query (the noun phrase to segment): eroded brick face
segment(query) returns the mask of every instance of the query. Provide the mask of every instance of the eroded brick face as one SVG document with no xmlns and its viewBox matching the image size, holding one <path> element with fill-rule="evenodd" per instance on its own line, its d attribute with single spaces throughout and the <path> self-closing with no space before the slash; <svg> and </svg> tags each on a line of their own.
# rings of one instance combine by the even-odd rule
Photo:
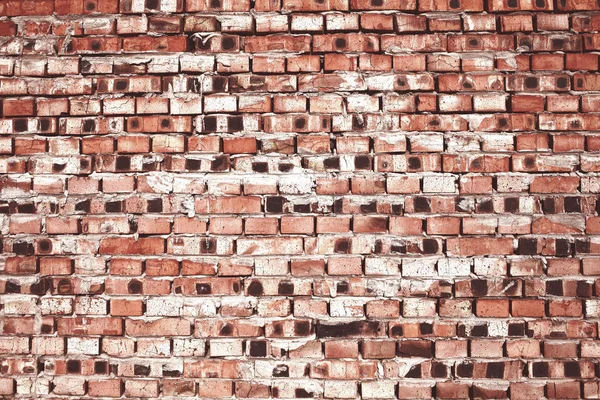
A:
<svg viewBox="0 0 600 400">
<path fill-rule="evenodd" d="M 0 2 L 0 248 L 0 399 L 164 398 L 481 399 L 600 398 L 598 321 L 600 317 L 600 174 L 600 1 L 588 0 L 7 0 Z"/>
</svg>

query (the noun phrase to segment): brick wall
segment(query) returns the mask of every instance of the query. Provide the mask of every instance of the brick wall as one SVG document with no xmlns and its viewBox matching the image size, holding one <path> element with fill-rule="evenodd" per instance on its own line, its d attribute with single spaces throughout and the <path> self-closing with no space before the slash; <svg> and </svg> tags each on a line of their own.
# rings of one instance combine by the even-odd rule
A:
<svg viewBox="0 0 600 400">
<path fill-rule="evenodd" d="M 170 398 L 483 399 L 600 398 L 598 321 L 600 317 L 600 174 L 600 2 L 589 0 L 0 0 L 0 234 L 0 399 Z"/>
</svg>

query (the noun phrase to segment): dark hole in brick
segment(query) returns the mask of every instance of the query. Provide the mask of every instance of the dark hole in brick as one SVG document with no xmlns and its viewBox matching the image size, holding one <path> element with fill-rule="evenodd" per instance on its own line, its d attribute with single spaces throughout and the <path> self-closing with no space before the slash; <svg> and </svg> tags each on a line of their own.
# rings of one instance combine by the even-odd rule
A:
<svg viewBox="0 0 600 400">
<path fill-rule="evenodd" d="M 420 323 L 419 326 L 419 330 L 422 335 L 428 335 L 433 333 L 433 325 L 429 323 Z"/>
<path fill-rule="evenodd" d="M 72 293 L 72 285 L 70 280 L 68 279 L 60 279 L 57 285 L 57 292 L 60 294 L 68 294 Z"/>
<path fill-rule="evenodd" d="M 97 374 L 106 374 L 108 370 L 108 363 L 104 361 L 96 361 L 94 364 L 94 372 Z"/>
<path fill-rule="evenodd" d="M 459 8 L 460 7 L 460 3 L 459 0 L 450 0 L 449 4 L 450 8 L 455 9 Z"/>
<path fill-rule="evenodd" d="M 439 245 L 436 239 L 423 239 L 423 253 L 426 254 L 433 254 L 437 253 L 439 249 Z"/>
<path fill-rule="evenodd" d="M 468 40 L 468 43 L 470 47 L 476 47 L 480 44 L 479 43 L 478 39 L 473 38 Z"/>
<path fill-rule="evenodd" d="M 95 40 L 91 42 L 91 49 L 95 51 L 100 50 L 102 47 L 102 43 L 100 41 L 96 40 Z"/>
<path fill-rule="evenodd" d="M 519 209 L 519 198 L 515 198 L 511 197 L 512 198 L 505 198 L 504 201 L 504 211 L 507 212 L 516 213 Z"/>
<path fill-rule="evenodd" d="M 258 281 L 254 280 L 249 284 L 248 289 L 248 295 L 255 296 L 259 296 L 263 294 L 263 288 L 262 284 Z"/>
<path fill-rule="evenodd" d="M 527 77 L 524 82 L 526 88 L 530 89 L 534 89 L 538 87 L 538 78 L 534 77 Z"/>
<path fill-rule="evenodd" d="M 159 213 L 163 211 L 163 203 L 161 198 L 155 198 L 157 199 L 152 199 L 147 201 L 147 211 L 150 212 L 154 212 Z"/>
<path fill-rule="evenodd" d="M 268 172 L 268 163 L 266 162 L 253 162 L 252 165 L 252 170 L 255 172 L 261 173 L 265 173 Z"/>
<path fill-rule="evenodd" d="M 141 294 L 143 289 L 142 283 L 140 281 L 136 280 L 131 280 L 128 284 L 128 290 L 130 294 Z"/>
<path fill-rule="evenodd" d="M 93 2 L 88 2 L 86 5 L 86 10 L 91 11 L 95 10 L 96 6 Z"/>
<path fill-rule="evenodd" d="M 435 378 L 442 378 L 447 376 L 447 367 L 445 364 L 438 362 L 433 362 L 431 366 L 431 376 Z"/>
<path fill-rule="evenodd" d="M 465 89 L 469 89 L 473 88 L 473 87 L 472 83 L 468 81 L 464 81 L 462 84 L 462 85 Z"/>
<path fill-rule="evenodd" d="M 89 200 L 85 200 L 83 201 L 78 202 L 80 203 L 75 204 L 75 211 L 83 211 L 88 212 L 90 211 L 90 207 L 91 201 Z"/>
<path fill-rule="evenodd" d="M 196 290 L 197 294 L 202 295 L 211 294 L 211 285 L 208 283 L 197 283 L 196 286 Z"/>
<path fill-rule="evenodd" d="M 583 87 L 583 83 L 584 83 L 583 79 L 579 78 L 577 80 L 577 85 L 579 88 Z"/>
<path fill-rule="evenodd" d="M 407 86 L 406 85 L 406 80 L 405 82 L 404 78 L 398 78 L 397 81 L 397 85 L 401 87 Z"/>
<path fill-rule="evenodd" d="M 21 242 L 17 242 L 13 243 L 13 252 L 18 255 L 33 255 L 34 253 L 34 247 L 32 243 L 31 243 L 20 241 Z"/>
<path fill-rule="evenodd" d="M 276 213 L 282 213 L 283 211 L 283 206 L 285 201 L 285 197 L 276 196 L 274 197 L 267 197 L 266 202 L 266 210 L 267 212 Z"/>
<path fill-rule="evenodd" d="M 349 283 L 344 281 L 345 282 L 339 282 L 336 286 L 336 293 L 339 294 L 344 294 L 348 292 L 349 288 Z"/>
<path fill-rule="evenodd" d="M 177 370 L 175 370 L 163 369 L 163 376 L 166 377 L 178 377 L 182 375 L 182 372 Z"/>
<path fill-rule="evenodd" d="M 375 333 L 381 329 L 381 323 L 377 321 L 353 321 L 351 322 L 332 324 L 331 325 L 318 322 L 316 332 L 317 338 L 334 337 L 345 337 Z"/>
<path fill-rule="evenodd" d="M 581 122 L 578 120 L 574 120 L 570 122 L 570 125 L 571 127 L 577 129 L 575 128 L 580 128 L 581 126 Z"/>
<path fill-rule="evenodd" d="M 309 213 L 313 212 L 310 204 L 295 204 L 293 207 L 293 212 L 298 213 Z"/>
<path fill-rule="evenodd" d="M 487 364 L 486 375 L 487 378 L 498 379 L 503 379 L 504 373 L 504 367 L 505 367 L 503 362 L 491 362 Z"/>
<path fill-rule="evenodd" d="M 89 164 L 89 161 L 86 159 L 81 159 L 79 163 L 80 164 L 80 168 L 83 169 L 84 169 L 88 168 Z"/>
<path fill-rule="evenodd" d="M 292 170 L 294 166 L 291 164 L 285 163 L 283 163 L 278 165 L 278 170 L 281 172 L 288 172 Z"/>
<path fill-rule="evenodd" d="M 518 250 L 520 255 L 534 255 L 538 253 L 537 250 L 537 239 L 533 238 L 519 238 L 518 245 Z"/>
<path fill-rule="evenodd" d="M 165 118 L 161 120 L 161 127 L 167 129 L 165 128 L 169 128 L 171 124 L 171 121 L 169 119 Z"/>
<path fill-rule="evenodd" d="M 294 285 L 292 282 L 288 281 L 283 281 L 279 283 L 278 288 L 278 294 L 283 295 L 293 295 L 294 291 Z"/>
<path fill-rule="evenodd" d="M 580 377 L 581 375 L 581 371 L 579 362 L 575 361 L 568 361 L 564 363 L 564 369 L 565 377 Z"/>
<path fill-rule="evenodd" d="M 542 201 L 542 209 L 545 215 L 546 214 L 552 214 L 556 213 L 555 203 L 555 199 L 553 198 L 544 198 Z"/>
<path fill-rule="evenodd" d="M 579 197 L 565 197 L 564 200 L 564 206 L 565 212 L 577 212 L 575 213 L 581 212 L 581 208 L 580 199 Z"/>
<path fill-rule="evenodd" d="M 26 203 L 18 205 L 18 213 L 26 213 L 28 214 L 37 212 L 36 211 L 35 204 L 33 203 Z"/>
<path fill-rule="evenodd" d="M 488 287 L 487 280 L 483 279 L 475 279 L 471 280 L 470 285 L 471 291 L 474 297 L 479 297 L 487 295 Z"/>
<path fill-rule="evenodd" d="M 51 127 L 51 123 L 49 119 L 41 119 L 39 122 L 39 127 L 41 131 L 48 131 L 50 128 Z"/>
<path fill-rule="evenodd" d="M 49 334 L 53 332 L 54 330 L 53 326 L 48 324 L 42 324 L 41 329 L 41 333 L 44 334 Z"/>
<path fill-rule="evenodd" d="M 338 157 L 330 157 L 326 159 L 325 159 L 323 163 L 325 168 L 330 169 L 339 169 L 340 167 L 340 161 Z"/>
<path fill-rule="evenodd" d="M 507 6 L 511 8 L 516 8 L 518 5 L 518 1 L 516 0 L 508 0 L 507 2 Z"/>
<path fill-rule="evenodd" d="M 38 245 L 40 252 L 45 253 L 47 253 L 51 251 L 52 249 L 52 243 L 51 241 L 47 239 L 43 239 L 38 242 Z"/>
<path fill-rule="evenodd" d="M 226 37 L 222 39 L 221 44 L 221 48 L 224 50 L 231 50 L 235 48 L 235 45 L 236 43 L 234 39 L 230 37 Z"/>
<path fill-rule="evenodd" d="M 66 164 L 62 164 L 54 163 L 52 166 L 52 171 L 56 173 L 60 173 L 61 172 L 66 168 Z"/>
<path fill-rule="evenodd" d="M 281 323 L 277 322 L 276 321 L 273 325 L 273 334 L 276 336 L 282 336 L 283 334 L 283 328 Z"/>
<path fill-rule="evenodd" d="M 81 362 L 78 360 L 67 360 L 66 367 L 68 373 L 71 374 L 79 374 L 81 371 Z"/>
<path fill-rule="evenodd" d="M 565 45 L 566 43 L 565 39 L 556 38 L 551 40 L 551 45 L 553 49 L 558 50 L 562 49 Z"/>
<path fill-rule="evenodd" d="M 533 377 L 548 377 L 549 373 L 549 369 L 548 364 L 547 362 L 534 362 L 532 366 L 533 367 L 532 369 Z"/>
<path fill-rule="evenodd" d="M 20 293 L 20 285 L 12 281 L 6 281 L 5 284 L 5 288 L 4 292 L 8 294 L 13 293 Z"/>
<path fill-rule="evenodd" d="M 219 334 L 223 336 L 228 336 L 232 334 L 233 332 L 233 328 L 231 324 L 227 323 L 220 329 L 220 330 Z"/>
<path fill-rule="evenodd" d="M 536 0 L 535 5 L 536 3 L 536 7 L 540 8 L 544 8 L 545 6 L 545 0 Z"/>
<path fill-rule="evenodd" d="M 146 8 L 152 10 L 157 10 L 159 6 L 159 0 L 146 0 Z"/>
<path fill-rule="evenodd" d="M 213 160 L 211 162 L 211 170 L 214 171 L 223 171 L 227 169 L 229 165 L 229 160 L 228 156 L 224 155 L 222 156 L 218 156 Z"/>
<path fill-rule="evenodd" d="M 409 372 L 407 373 L 405 377 L 408 378 L 421 378 L 421 366 L 419 363 L 418 365 L 414 365 L 414 366 L 410 368 Z"/>
<path fill-rule="evenodd" d="M 312 392 L 309 392 L 302 388 L 296 388 L 295 391 L 295 397 L 298 398 L 313 398 L 314 396 Z"/>
<path fill-rule="evenodd" d="M 120 201 L 111 201 L 113 202 L 109 202 L 105 203 L 105 211 L 108 212 L 121 212 L 122 206 L 122 202 Z"/>
<path fill-rule="evenodd" d="M 213 116 L 208 116 L 204 118 L 204 131 L 209 132 L 216 132 L 217 128 L 217 117 Z"/>
<path fill-rule="evenodd" d="M 371 6 L 379 7 L 383 5 L 383 0 L 371 0 Z"/>
<path fill-rule="evenodd" d="M 30 292 L 33 294 L 40 295 L 40 296 L 46 294 L 51 287 L 51 282 L 53 282 L 49 279 L 42 279 L 32 284 L 30 288 Z"/>
<path fill-rule="evenodd" d="M 128 87 L 129 83 L 128 79 L 119 79 L 115 80 L 115 86 L 116 90 L 126 90 Z"/>
<path fill-rule="evenodd" d="M 436 118 L 432 119 L 431 119 L 429 123 L 432 126 L 436 126 L 436 127 L 440 125 L 440 121 Z"/>
<path fill-rule="evenodd" d="M 185 168 L 186 170 L 195 171 L 199 170 L 201 166 L 201 160 L 193 159 L 186 159 L 185 164 Z"/>
<path fill-rule="evenodd" d="M 458 365 L 457 366 L 457 375 L 460 377 L 467 378 L 471 378 L 473 375 L 473 364 L 469 363 L 462 363 Z"/>
<path fill-rule="evenodd" d="M 569 82 L 568 78 L 564 77 L 559 77 L 556 81 L 558 89 L 559 88 L 567 88 L 569 83 Z"/>
<path fill-rule="evenodd" d="M 308 336 L 311 332 L 311 325 L 309 321 L 296 321 L 294 327 L 294 331 L 297 336 Z"/>
<path fill-rule="evenodd" d="M 295 118 L 294 125 L 295 129 L 296 129 L 300 130 L 305 128 L 306 124 L 306 119 L 304 118 L 297 118 L 296 120 Z"/>
<path fill-rule="evenodd" d="M 416 212 L 429 212 L 431 211 L 430 202 L 427 198 L 419 196 L 414 198 L 414 207 Z"/>
<path fill-rule="evenodd" d="M 562 281 L 560 280 L 553 280 L 551 281 L 546 281 L 546 293 L 550 295 L 561 296 L 563 295 L 563 288 Z"/>
<path fill-rule="evenodd" d="M 148 366 L 136 364 L 134 366 L 134 375 L 143 376 L 148 376 L 150 373 L 150 367 Z"/>
<path fill-rule="evenodd" d="M 508 332 L 509 336 L 524 336 L 525 332 L 525 325 L 522 323 L 514 323 L 508 325 Z"/>
<path fill-rule="evenodd" d="M 343 49 L 347 46 L 347 42 L 345 38 L 336 38 L 334 44 L 337 49 Z"/>
<path fill-rule="evenodd" d="M 340 254 L 346 254 L 349 252 L 350 248 L 350 240 L 345 238 L 341 239 L 336 240 L 334 247 L 334 252 Z"/>
<path fill-rule="evenodd" d="M 420 157 L 416 156 L 413 156 L 408 158 L 408 168 L 412 170 L 417 170 L 421 168 L 422 166 L 421 160 Z"/>
<path fill-rule="evenodd" d="M 369 156 L 356 156 L 354 160 L 354 164 L 356 169 L 367 170 L 371 168 L 371 160 Z"/>
<path fill-rule="evenodd" d="M 214 238 L 207 238 L 200 240 L 200 253 L 203 254 L 212 254 L 216 253 L 216 239 Z"/>
<path fill-rule="evenodd" d="M 252 357 L 266 357 L 267 353 L 267 345 L 266 341 L 252 341 L 251 340 L 249 350 L 251 358 Z"/>
<path fill-rule="evenodd" d="M 572 251 L 571 244 L 568 239 L 556 239 L 555 244 L 555 255 L 559 257 L 566 257 L 570 255 L 571 255 Z"/>
<path fill-rule="evenodd" d="M 492 200 L 480 200 L 477 205 L 477 211 L 481 213 L 489 213 L 493 212 L 493 204 Z"/>
<path fill-rule="evenodd" d="M 119 171 L 125 171 L 130 169 L 131 165 L 131 161 L 129 156 L 118 156 L 116 160 L 116 169 Z"/>
<path fill-rule="evenodd" d="M 501 118 L 497 121 L 499 122 L 499 126 L 502 127 L 506 127 L 508 124 L 508 120 L 505 118 Z"/>
<path fill-rule="evenodd" d="M 577 296 L 580 297 L 591 297 L 593 292 L 593 288 L 591 284 L 587 282 L 583 281 L 578 281 L 577 284 Z"/>
<path fill-rule="evenodd" d="M 210 3 L 210 7 L 213 8 L 220 8 L 221 6 L 221 0 L 211 0 Z"/>
<path fill-rule="evenodd" d="M 232 116 L 228 117 L 228 129 L 230 132 L 234 132 L 243 131 L 244 127 L 243 126 L 243 117 L 241 116 Z"/>
<path fill-rule="evenodd" d="M 14 120 L 13 121 L 13 127 L 15 132 L 22 132 L 27 131 L 28 125 L 28 123 L 27 119 L 16 119 Z"/>
<path fill-rule="evenodd" d="M 488 326 L 486 325 L 476 325 L 471 328 L 471 336 L 474 337 L 484 337 L 488 336 Z"/>
<path fill-rule="evenodd" d="M 391 328 L 390 333 L 392 337 L 399 337 L 403 336 L 403 327 L 400 325 L 395 325 Z"/>
<path fill-rule="evenodd" d="M 362 130 L 364 127 L 364 120 L 363 118 L 359 118 L 357 115 L 353 115 L 352 118 L 352 129 L 355 130 Z"/>
<path fill-rule="evenodd" d="M 212 82 L 212 87 L 214 91 L 222 92 L 225 91 L 227 84 L 227 78 L 225 77 L 213 77 Z"/>
<path fill-rule="evenodd" d="M 590 243 L 588 240 L 582 239 L 577 239 L 575 242 L 575 251 L 578 253 L 589 253 L 590 251 Z"/>
<path fill-rule="evenodd" d="M 137 129 L 140 125 L 139 119 L 137 118 L 131 118 L 127 120 L 130 126 L 130 128 L 135 129 Z"/>
</svg>

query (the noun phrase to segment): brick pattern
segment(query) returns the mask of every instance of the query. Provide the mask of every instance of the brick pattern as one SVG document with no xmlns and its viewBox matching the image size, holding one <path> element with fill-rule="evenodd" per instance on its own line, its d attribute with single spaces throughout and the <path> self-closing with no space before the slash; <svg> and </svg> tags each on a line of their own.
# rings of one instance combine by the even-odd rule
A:
<svg viewBox="0 0 600 400">
<path fill-rule="evenodd" d="M 0 234 L 0 399 L 162 398 L 489 399 L 599 399 L 600 241 L 600 1 L 583 0 L 1 0 L 0 5 Z"/>
</svg>

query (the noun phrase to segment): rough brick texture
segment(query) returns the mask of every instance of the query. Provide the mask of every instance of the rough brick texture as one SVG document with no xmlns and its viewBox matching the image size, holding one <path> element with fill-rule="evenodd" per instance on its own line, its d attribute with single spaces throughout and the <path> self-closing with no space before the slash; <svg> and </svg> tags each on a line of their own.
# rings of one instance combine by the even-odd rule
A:
<svg viewBox="0 0 600 400">
<path fill-rule="evenodd" d="M 600 2 L 593 0 L 1 0 L 0 5 L 0 230 L 0 399 L 170 398 L 483 399 L 599 399 L 600 241 Z"/>
</svg>

